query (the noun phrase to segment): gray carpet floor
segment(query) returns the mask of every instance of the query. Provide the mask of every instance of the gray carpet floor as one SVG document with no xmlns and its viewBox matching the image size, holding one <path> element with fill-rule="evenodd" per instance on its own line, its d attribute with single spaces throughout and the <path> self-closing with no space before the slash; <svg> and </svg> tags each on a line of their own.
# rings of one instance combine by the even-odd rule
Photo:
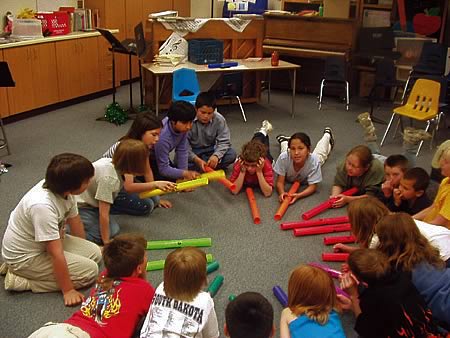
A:
<svg viewBox="0 0 450 338">
<path fill-rule="evenodd" d="M 275 310 L 275 325 L 277 328 L 282 308 L 270 290 L 278 283 L 286 290 L 289 273 L 297 264 L 320 260 L 320 254 L 331 249 L 324 246 L 321 235 L 301 238 L 294 238 L 292 233 L 279 230 L 279 224 L 272 219 L 278 205 L 276 192 L 271 198 L 265 198 L 257 191 L 256 197 L 263 221 L 258 225 L 253 224 L 245 193 L 233 196 L 219 183 L 211 183 L 207 186 L 190 193 L 173 194 L 168 197 L 175 206 L 171 209 L 157 209 L 148 217 L 118 216 L 122 232 L 141 232 L 148 240 L 211 237 L 214 245 L 204 250 L 212 254 L 220 264 L 220 269 L 208 276 L 211 281 L 217 274 L 222 274 L 226 280 L 214 299 L 221 332 L 224 322 L 224 311 L 230 294 L 238 294 L 250 290 L 260 292 L 270 300 Z M 95 118 L 102 115 L 105 107 L 111 100 L 110 95 L 5 125 L 12 152 L 8 157 L 2 149 L 0 160 L 13 164 L 9 172 L 0 177 L 0 235 L 2 239 L 11 212 L 21 198 L 36 182 L 44 177 L 46 167 L 51 157 L 62 152 L 72 152 L 82 154 L 94 162 L 114 142 L 126 132 L 131 122 L 118 126 L 105 122 L 97 122 Z M 221 107 L 220 111 L 225 115 L 231 130 L 233 147 L 239 152 L 241 146 L 250 139 L 255 130 L 265 118 L 272 122 L 274 129 L 271 135 L 271 152 L 276 159 L 280 149 L 274 137 L 280 133 L 289 135 L 297 131 L 303 131 L 309 134 L 314 145 L 321 136 L 325 126 L 332 126 L 337 143 L 328 160 L 323 167 L 323 180 L 316 194 L 298 202 L 289 208 L 283 220 L 298 220 L 301 213 L 328 198 L 337 162 L 342 159 L 350 148 L 363 142 L 363 130 L 355 120 L 358 114 L 368 109 L 367 102 L 353 103 L 349 111 L 344 110 L 344 105 L 333 98 L 327 98 L 321 111 L 317 110 L 315 96 L 297 94 L 297 112 L 293 119 L 290 115 L 290 92 L 272 92 L 272 102 L 268 104 L 264 95 L 260 104 L 250 104 L 245 106 L 248 122 L 244 124 L 237 106 Z M 25 337 L 48 321 L 63 321 L 72 314 L 75 309 L 65 307 L 60 292 L 42 294 L 7 292 L 0 286 L 0 337 Z M 432 152 L 426 144 L 416 163 L 429 171 Z M 401 152 L 401 137 L 394 140 L 390 139 L 382 150 L 385 155 Z M 351 312 L 341 316 L 348 337 L 356 337 L 352 328 L 354 320 Z M 149 272 L 146 277 L 156 287 L 162 280 L 162 272 Z M 164 259 L 169 250 L 148 251 L 149 260 Z M 376 110 L 376 116 L 386 119 L 390 116 L 390 106 Z M 119 88 L 119 102 L 127 107 L 127 88 Z M 328 211 L 320 216 L 332 217 L 345 214 L 345 209 Z M 377 131 L 380 136 L 386 126 L 376 124 Z M 448 136 L 447 128 L 437 137 L 441 140 Z M 337 269 L 339 264 L 330 264 Z M 136 98 L 139 93 L 135 85 Z"/>
</svg>

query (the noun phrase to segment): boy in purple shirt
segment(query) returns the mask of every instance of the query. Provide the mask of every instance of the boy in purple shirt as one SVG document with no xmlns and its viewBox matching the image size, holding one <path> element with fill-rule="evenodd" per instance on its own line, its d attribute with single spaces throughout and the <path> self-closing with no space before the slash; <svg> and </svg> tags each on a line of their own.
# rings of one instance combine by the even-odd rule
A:
<svg viewBox="0 0 450 338">
<path fill-rule="evenodd" d="M 157 165 L 152 165 L 154 172 L 154 176 L 158 179 L 162 178 L 174 180 L 179 179 L 194 179 L 199 176 L 198 172 L 188 170 L 188 159 L 189 145 L 187 136 L 187 132 L 192 128 L 192 124 L 196 114 L 194 106 L 187 102 L 183 101 L 175 101 L 170 107 L 168 111 L 167 117 L 162 120 L 163 126 L 161 130 L 159 141 L 154 145 L 154 152 Z M 170 153 L 175 150 L 174 163 L 170 159 Z"/>
</svg>

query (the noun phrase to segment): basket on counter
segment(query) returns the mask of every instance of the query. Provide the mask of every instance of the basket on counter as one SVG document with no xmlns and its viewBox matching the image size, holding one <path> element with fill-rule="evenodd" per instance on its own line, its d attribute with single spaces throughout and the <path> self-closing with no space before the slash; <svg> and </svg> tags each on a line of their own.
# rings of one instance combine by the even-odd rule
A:
<svg viewBox="0 0 450 338">
<path fill-rule="evenodd" d="M 69 14 L 64 11 L 57 11 L 53 12 L 43 12 L 37 13 L 36 18 L 42 21 L 42 33 L 48 31 L 49 34 L 45 35 L 57 36 L 55 35 L 64 35 L 70 33 L 70 27 Z"/>
<path fill-rule="evenodd" d="M 202 64 L 223 63 L 223 41 L 214 39 L 194 39 L 188 41 L 188 60 L 193 63 L 198 64 Z"/>
</svg>

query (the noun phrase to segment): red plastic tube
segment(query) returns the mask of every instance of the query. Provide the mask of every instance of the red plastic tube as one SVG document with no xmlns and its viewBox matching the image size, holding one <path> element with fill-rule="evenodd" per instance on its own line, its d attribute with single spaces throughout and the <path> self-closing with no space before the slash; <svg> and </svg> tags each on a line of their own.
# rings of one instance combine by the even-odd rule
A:
<svg viewBox="0 0 450 338">
<path fill-rule="evenodd" d="M 257 206 L 256 201 L 252 188 L 247 187 L 246 190 L 246 192 L 249 203 L 251 210 L 253 220 L 254 224 L 260 224 L 261 218 L 260 220 L 260 215 L 259 210 Z"/>
<path fill-rule="evenodd" d="M 308 220 L 313 217 L 332 207 L 333 204 L 336 199 L 337 198 L 333 197 L 326 201 L 311 209 L 307 211 L 302 214 L 302 218 L 305 220 Z M 358 188 L 357 187 L 353 187 L 353 188 L 347 190 L 341 193 L 342 195 L 351 196 L 357 193 L 358 192 Z"/>
<path fill-rule="evenodd" d="M 222 178 L 218 180 L 219 182 L 231 191 L 235 189 L 235 187 L 236 187 L 234 183 L 225 178 Z M 205 172 L 210 172 L 214 171 L 213 169 L 207 166 L 205 166 Z"/>
<path fill-rule="evenodd" d="M 348 216 L 339 216 L 341 217 L 325 218 L 313 220 L 301 221 L 287 222 L 281 223 L 280 228 L 280 229 L 284 230 L 288 230 L 298 228 L 302 228 L 315 226 L 328 225 L 338 224 L 350 222 Z"/>
<path fill-rule="evenodd" d="M 343 223 L 345 224 L 330 225 L 326 226 L 319 226 L 306 228 L 302 228 L 294 229 L 293 232 L 294 232 L 294 236 L 298 237 L 299 236 L 306 236 L 310 235 L 323 234 L 337 232 L 350 231 L 351 227 L 352 226 L 348 223 Z"/>
<path fill-rule="evenodd" d="M 323 261 L 338 262 L 343 262 L 347 261 L 349 254 L 347 253 L 322 253 L 322 259 Z"/>
<path fill-rule="evenodd" d="M 324 244 L 327 245 L 331 245 L 339 243 L 355 243 L 356 241 L 356 240 L 355 236 L 351 235 L 347 236 L 336 236 L 324 237 Z"/>
<path fill-rule="evenodd" d="M 274 220 L 278 221 L 282 218 L 286 211 L 289 206 L 292 199 L 291 197 L 286 197 L 281 204 L 274 216 Z M 295 181 L 291 187 L 288 192 L 289 195 L 292 194 L 296 193 L 299 187 L 300 187 L 300 183 L 301 182 Z"/>
</svg>

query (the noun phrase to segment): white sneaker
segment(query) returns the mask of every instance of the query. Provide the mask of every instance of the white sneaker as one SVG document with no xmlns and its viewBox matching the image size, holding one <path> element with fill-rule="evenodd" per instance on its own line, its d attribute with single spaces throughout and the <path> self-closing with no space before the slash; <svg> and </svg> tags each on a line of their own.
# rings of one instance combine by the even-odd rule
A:
<svg viewBox="0 0 450 338">
<path fill-rule="evenodd" d="M 263 122 L 262 120 L 262 125 L 261 129 L 265 131 L 266 131 L 267 134 L 273 130 L 273 126 L 272 125 L 268 120 L 264 120 Z"/>
<path fill-rule="evenodd" d="M 24 291 L 31 290 L 31 287 L 28 279 L 25 278 L 17 275 L 11 272 L 11 270 L 8 270 L 5 277 L 5 290 L 14 291 Z"/>
<path fill-rule="evenodd" d="M 0 275 L 5 275 L 7 273 L 8 269 L 8 267 L 6 263 L 2 263 L 0 266 Z"/>
</svg>

